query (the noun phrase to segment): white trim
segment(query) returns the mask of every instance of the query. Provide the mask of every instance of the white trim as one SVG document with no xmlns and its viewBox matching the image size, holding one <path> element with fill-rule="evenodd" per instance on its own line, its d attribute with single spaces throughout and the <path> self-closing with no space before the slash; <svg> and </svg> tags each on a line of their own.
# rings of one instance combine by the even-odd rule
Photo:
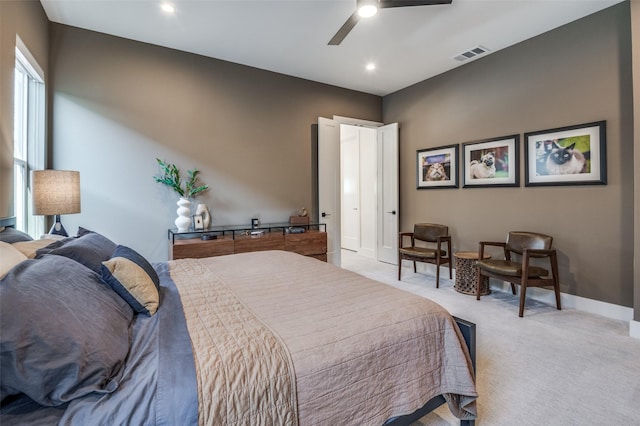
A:
<svg viewBox="0 0 640 426">
<path fill-rule="evenodd" d="M 631 321 L 633 317 L 633 308 L 626 307 L 606 302 L 599 301 L 565 293 L 561 293 L 561 302 L 563 307 L 575 309 L 586 312 L 603 316 L 611 319 L 623 321 Z M 527 289 L 527 297 L 555 306 L 555 295 L 552 289 L 532 287 Z M 511 293 L 511 288 L 509 283 L 503 282 L 502 286 L 493 281 L 491 283 L 491 289 Z"/>
<path fill-rule="evenodd" d="M 358 119 L 334 115 L 333 120 L 340 124 L 345 124 L 359 126 L 375 128 L 380 127 L 384 125 L 384 123 L 360 119 Z"/>
<path fill-rule="evenodd" d="M 570 308 L 616 320 L 629 322 L 630 326 L 629 336 L 640 339 L 640 322 L 633 320 L 633 308 L 626 307 L 606 302 L 599 301 L 565 293 L 561 293 L 561 299 L 562 307 Z M 555 293 L 550 289 L 533 287 L 527 289 L 527 298 L 531 298 L 538 301 L 555 306 Z M 492 291 L 498 291 L 511 293 L 511 287 L 509 283 L 505 282 L 500 285 L 494 279 L 490 283 Z M 453 273 L 453 277 L 455 281 L 456 270 L 454 268 Z M 440 271 L 442 276 L 443 270 Z M 440 267 L 445 269 L 445 266 Z"/>
<path fill-rule="evenodd" d="M 637 338 L 635 339 L 640 339 L 640 321 L 631 320 L 630 323 L 630 331 L 629 333 L 630 337 Z"/>
<path fill-rule="evenodd" d="M 16 33 L 16 57 L 20 60 L 21 64 L 27 68 L 32 77 L 38 77 L 40 83 L 44 83 L 44 72 L 29 50 L 19 36 Z"/>
</svg>

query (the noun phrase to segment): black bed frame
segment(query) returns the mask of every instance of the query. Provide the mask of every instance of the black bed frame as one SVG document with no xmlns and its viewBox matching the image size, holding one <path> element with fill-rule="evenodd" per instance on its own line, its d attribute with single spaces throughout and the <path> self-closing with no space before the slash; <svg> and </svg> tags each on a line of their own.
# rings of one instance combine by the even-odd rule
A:
<svg viewBox="0 0 640 426">
<path fill-rule="evenodd" d="M 427 414 L 431 412 L 446 402 L 442 395 L 438 395 L 430 400 L 421 408 L 410 414 L 393 418 L 385 422 L 383 426 L 408 426 L 415 422 Z M 474 373 L 476 370 L 476 324 L 454 316 L 454 318 L 462 334 L 468 348 L 471 357 Z M 475 420 L 460 420 L 460 426 L 475 426 Z"/>
</svg>

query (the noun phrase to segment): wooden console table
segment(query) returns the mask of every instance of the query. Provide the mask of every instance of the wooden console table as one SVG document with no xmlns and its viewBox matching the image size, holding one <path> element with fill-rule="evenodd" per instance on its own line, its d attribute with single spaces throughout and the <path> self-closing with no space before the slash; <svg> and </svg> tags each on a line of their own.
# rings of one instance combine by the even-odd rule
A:
<svg viewBox="0 0 640 426">
<path fill-rule="evenodd" d="M 326 262 L 327 258 L 327 242 L 326 225 L 317 223 L 301 224 L 277 223 L 263 224 L 255 228 L 243 225 L 218 226 L 202 230 L 192 230 L 184 232 L 179 232 L 175 229 L 168 229 L 169 245 L 169 260 L 185 258 L 200 258 L 255 251 L 274 250 L 285 250 L 316 258 Z M 303 233 L 294 233 L 290 231 L 304 229 Z M 212 236 L 216 239 L 202 239 L 203 236 Z M 259 235 L 251 235 L 252 231 Z"/>
</svg>

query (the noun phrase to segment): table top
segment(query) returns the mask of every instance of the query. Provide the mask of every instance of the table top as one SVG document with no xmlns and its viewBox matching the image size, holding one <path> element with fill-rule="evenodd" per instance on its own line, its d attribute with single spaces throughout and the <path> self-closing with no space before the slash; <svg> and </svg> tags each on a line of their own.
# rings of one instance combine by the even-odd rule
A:
<svg viewBox="0 0 640 426">
<path fill-rule="evenodd" d="M 477 260 L 479 256 L 478 257 L 478 252 L 466 251 L 460 251 L 462 252 L 458 252 L 454 253 L 454 257 L 464 259 L 472 259 Z M 492 255 L 484 254 L 483 259 L 490 259 Z"/>
</svg>

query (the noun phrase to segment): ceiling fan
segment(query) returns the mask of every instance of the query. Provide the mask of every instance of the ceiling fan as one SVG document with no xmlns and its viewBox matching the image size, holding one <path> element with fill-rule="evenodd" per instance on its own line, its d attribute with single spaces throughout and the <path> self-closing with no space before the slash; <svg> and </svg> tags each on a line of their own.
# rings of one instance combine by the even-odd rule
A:
<svg viewBox="0 0 640 426">
<path fill-rule="evenodd" d="M 356 9 L 343 25 L 337 32 L 329 42 L 328 45 L 339 45 L 355 26 L 361 17 L 369 17 L 375 15 L 378 9 L 387 8 L 399 7 L 422 6 L 444 4 L 450 4 L 453 0 L 356 0 Z"/>
</svg>

